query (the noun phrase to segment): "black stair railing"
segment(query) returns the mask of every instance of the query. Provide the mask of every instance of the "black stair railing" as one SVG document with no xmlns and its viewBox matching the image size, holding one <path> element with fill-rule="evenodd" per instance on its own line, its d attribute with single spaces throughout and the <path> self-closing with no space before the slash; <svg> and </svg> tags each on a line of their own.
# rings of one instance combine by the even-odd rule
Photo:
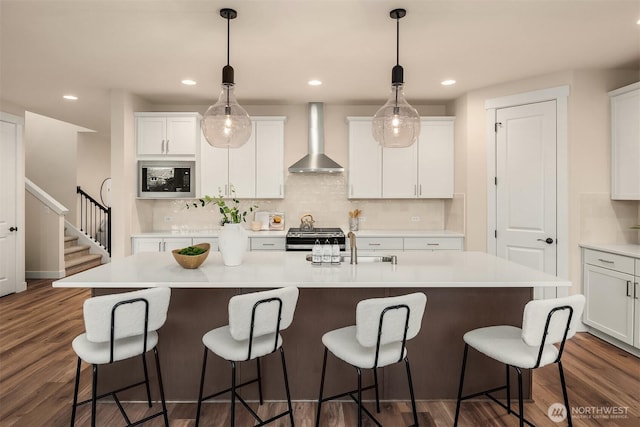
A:
<svg viewBox="0 0 640 427">
<path fill-rule="evenodd" d="M 82 190 L 80 186 L 77 186 L 77 193 L 80 198 L 80 229 L 84 234 L 104 247 L 109 254 L 111 253 L 111 207 L 105 207 L 95 200 L 88 194 Z"/>
</svg>

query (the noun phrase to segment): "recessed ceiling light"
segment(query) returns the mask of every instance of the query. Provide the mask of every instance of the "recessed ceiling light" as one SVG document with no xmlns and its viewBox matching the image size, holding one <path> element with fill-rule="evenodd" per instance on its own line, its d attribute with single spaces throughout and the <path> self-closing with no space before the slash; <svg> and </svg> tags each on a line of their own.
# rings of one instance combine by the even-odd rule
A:
<svg viewBox="0 0 640 427">
<path fill-rule="evenodd" d="M 78 97 L 73 95 L 63 95 L 63 98 L 67 100 L 74 100 L 72 101 L 78 100 Z"/>
<path fill-rule="evenodd" d="M 317 86 L 322 85 L 322 81 L 315 79 L 313 79 L 308 81 L 308 85 L 313 86 Z"/>
<path fill-rule="evenodd" d="M 638 25 L 640 25 L 640 19 L 638 19 L 636 23 Z"/>
<path fill-rule="evenodd" d="M 181 81 L 182 84 L 187 85 L 196 85 L 197 83 L 196 81 L 189 79 L 185 79 Z"/>
<path fill-rule="evenodd" d="M 456 82 L 457 81 L 452 79 L 448 79 L 441 82 L 441 85 L 446 86 L 454 85 Z"/>
</svg>

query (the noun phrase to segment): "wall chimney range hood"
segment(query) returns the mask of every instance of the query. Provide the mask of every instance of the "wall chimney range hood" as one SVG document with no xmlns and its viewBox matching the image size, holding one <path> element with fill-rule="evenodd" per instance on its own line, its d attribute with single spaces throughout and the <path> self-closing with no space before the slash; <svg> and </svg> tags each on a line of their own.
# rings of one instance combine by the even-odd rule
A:
<svg viewBox="0 0 640 427">
<path fill-rule="evenodd" d="M 323 103 L 317 102 L 310 102 L 308 110 L 309 115 L 308 132 L 308 154 L 289 167 L 288 171 L 292 173 L 340 173 L 344 172 L 344 168 L 324 154 L 324 132 Z"/>
</svg>

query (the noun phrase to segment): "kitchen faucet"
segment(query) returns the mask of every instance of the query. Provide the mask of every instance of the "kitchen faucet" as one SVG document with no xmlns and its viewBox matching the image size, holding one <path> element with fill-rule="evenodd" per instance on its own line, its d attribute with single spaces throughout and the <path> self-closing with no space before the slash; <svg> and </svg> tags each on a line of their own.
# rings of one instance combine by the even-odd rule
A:
<svg viewBox="0 0 640 427">
<path fill-rule="evenodd" d="M 357 257 L 356 235 L 351 231 L 347 234 L 348 239 L 349 238 L 351 254 L 350 257 L 350 264 L 358 264 Z"/>
</svg>

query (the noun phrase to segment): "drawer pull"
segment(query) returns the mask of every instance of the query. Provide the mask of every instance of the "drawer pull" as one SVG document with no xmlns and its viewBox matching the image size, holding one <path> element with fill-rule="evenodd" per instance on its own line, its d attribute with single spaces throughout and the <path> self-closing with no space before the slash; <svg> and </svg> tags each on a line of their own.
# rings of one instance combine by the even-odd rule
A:
<svg viewBox="0 0 640 427">
<path fill-rule="evenodd" d="M 263 243 L 262 246 L 273 246 L 276 244 L 272 243 Z"/>
<path fill-rule="evenodd" d="M 631 295 L 629 287 L 631 283 L 631 281 L 626 281 L 626 295 L 627 297 L 631 297 Z"/>
<path fill-rule="evenodd" d="M 598 258 L 598 262 L 599 261 L 604 263 L 613 264 L 616 262 L 600 258 Z"/>
<path fill-rule="evenodd" d="M 427 246 L 439 246 L 439 243 L 427 243 Z"/>
<path fill-rule="evenodd" d="M 380 243 L 368 243 L 369 246 L 379 246 L 382 244 Z"/>
</svg>

